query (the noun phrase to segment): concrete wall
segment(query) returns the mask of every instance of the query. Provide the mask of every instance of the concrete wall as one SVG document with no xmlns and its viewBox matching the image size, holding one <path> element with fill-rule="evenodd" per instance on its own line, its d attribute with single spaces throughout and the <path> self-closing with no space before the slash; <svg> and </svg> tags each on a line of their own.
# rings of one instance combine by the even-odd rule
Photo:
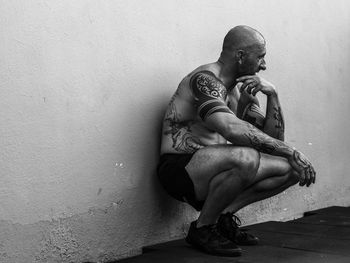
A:
<svg viewBox="0 0 350 263">
<path fill-rule="evenodd" d="M 215 61 L 218 57 L 223 37 L 230 28 L 239 24 L 247 24 L 260 30 L 268 40 L 267 53 L 268 72 L 262 73 L 279 88 L 286 119 L 287 140 L 309 156 L 318 171 L 317 184 L 308 189 L 295 187 L 272 199 L 248 207 L 240 213 L 245 224 L 271 219 L 280 220 L 300 216 L 303 211 L 333 205 L 350 205 L 350 178 L 348 173 L 350 121 L 349 117 L 350 49 L 350 6 L 348 0 L 280 1 L 220 1 L 208 0 L 186 1 L 128 1 L 66 0 L 62 1 L 28 0 L 0 0 L 0 122 L 0 262 L 73 262 L 96 261 L 103 262 L 139 253 L 142 246 L 182 237 L 187 229 L 189 222 L 198 215 L 191 209 L 168 198 L 159 186 L 155 177 L 155 168 L 158 155 L 160 123 L 166 104 L 181 78 L 200 64 Z"/>
</svg>

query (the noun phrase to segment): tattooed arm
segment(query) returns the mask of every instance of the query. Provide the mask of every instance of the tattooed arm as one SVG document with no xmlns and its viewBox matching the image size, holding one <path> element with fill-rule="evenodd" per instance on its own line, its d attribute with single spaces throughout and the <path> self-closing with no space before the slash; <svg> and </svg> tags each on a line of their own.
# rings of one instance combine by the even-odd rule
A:
<svg viewBox="0 0 350 263">
<path fill-rule="evenodd" d="M 266 114 L 263 131 L 269 135 L 277 139 L 284 141 L 284 120 L 281 106 L 279 102 L 278 96 L 276 92 L 272 93 L 274 94 L 268 95 L 267 96 L 267 101 Z"/>
<path fill-rule="evenodd" d="M 267 96 L 267 100 L 266 115 L 263 121 L 263 125 L 261 127 L 257 126 L 263 131 L 270 136 L 277 139 L 284 141 L 284 120 L 281 106 L 274 85 L 256 75 L 250 76 L 244 76 L 236 80 L 244 82 L 243 83 L 240 89 L 242 93 L 244 90 L 249 94 L 255 96 L 259 91 Z M 250 113 L 259 112 L 258 106 L 254 104 L 248 109 Z M 260 117 L 261 120 L 264 117 Z M 256 120 L 259 120 L 257 117 Z M 260 116 L 262 115 L 260 112 Z"/>
<path fill-rule="evenodd" d="M 206 121 L 210 126 L 215 128 L 219 133 L 234 145 L 241 146 L 246 146 L 254 148 L 259 151 L 265 153 L 286 158 L 294 170 L 298 173 L 301 186 L 305 185 L 309 186 L 310 184 L 315 182 L 316 173 L 311 163 L 304 154 L 285 143 L 268 135 L 255 127 L 253 125 L 238 118 L 233 114 L 221 113 L 217 113 L 216 116 L 214 114 L 209 116 Z"/>
<path fill-rule="evenodd" d="M 193 93 L 197 102 L 197 110 L 199 115 L 208 126 L 219 133 L 234 145 L 241 146 L 246 146 L 254 148 L 259 151 L 273 155 L 285 157 L 289 162 L 293 169 L 298 172 L 300 179 L 300 185 L 309 185 L 315 182 L 315 172 L 313 167 L 309 160 L 300 152 L 291 147 L 282 141 L 274 138 L 266 134 L 255 127 L 251 124 L 238 118 L 225 104 L 226 89 L 222 83 L 216 79 L 214 75 L 209 73 L 200 72 L 193 76 L 191 80 L 191 85 Z"/>
</svg>

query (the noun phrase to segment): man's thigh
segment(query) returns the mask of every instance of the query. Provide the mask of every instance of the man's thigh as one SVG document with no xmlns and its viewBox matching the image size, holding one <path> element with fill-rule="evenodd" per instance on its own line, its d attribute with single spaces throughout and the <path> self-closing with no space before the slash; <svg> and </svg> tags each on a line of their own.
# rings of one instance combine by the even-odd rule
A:
<svg viewBox="0 0 350 263">
<path fill-rule="evenodd" d="M 215 176 L 221 173 L 228 172 L 239 166 L 239 163 L 245 159 L 247 155 L 251 154 L 254 149 L 246 147 L 233 146 L 229 144 L 225 145 L 216 145 L 208 146 L 197 151 L 193 156 L 185 168 L 193 182 L 196 195 L 202 199 L 204 195 L 206 197 L 211 179 Z M 260 153 L 260 161 L 258 170 L 251 183 L 252 184 L 272 176 L 279 176 L 284 175 L 289 172 L 291 168 L 286 159 L 281 157 Z M 235 176 L 233 172 L 231 176 Z"/>
</svg>

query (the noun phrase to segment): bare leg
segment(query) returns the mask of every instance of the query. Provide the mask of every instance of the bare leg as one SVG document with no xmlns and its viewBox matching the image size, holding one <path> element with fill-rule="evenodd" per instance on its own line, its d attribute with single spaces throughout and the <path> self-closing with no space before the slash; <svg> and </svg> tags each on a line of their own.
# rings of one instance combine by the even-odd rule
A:
<svg viewBox="0 0 350 263">
<path fill-rule="evenodd" d="M 280 193 L 290 187 L 298 183 L 298 180 L 294 178 L 292 179 L 289 175 L 285 175 L 285 176 L 269 178 L 255 184 L 246 190 L 233 201 L 233 203 L 225 210 L 228 212 L 236 213 L 237 211 L 246 206 L 253 203 L 276 195 Z M 280 185 L 273 188 L 271 186 L 273 185 Z M 271 189 L 267 189 L 271 187 Z"/>
<path fill-rule="evenodd" d="M 205 225 L 216 223 L 217 217 L 226 207 L 232 203 L 237 196 L 241 193 L 244 188 L 244 184 L 243 180 L 238 176 L 243 172 L 238 169 L 231 169 L 233 170 L 223 172 L 213 178 L 212 179 L 209 184 L 209 190 L 208 197 L 205 202 L 201 213 L 197 221 L 197 226 L 199 227 Z"/>
<path fill-rule="evenodd" d="M 237 210 L 251 203 L 268 197 L 278 193 L 288 187 L 292 183 L 288 183 L 291 171 L 291 167 L 285 159 L 268 155 L 262 155 L 261 161 L 258 154 L 254 149 L 243 147 L 237 147 L 229 145 L 220 145 L 207 147 L 196 152 L 186 168 L 194 184 L 196 196 L 199 200 L 206 200 L 197 222 L 197 226 L 216 223 L 217 219 L 222 211 L 233 202 L 233 209 Z"/>
<path fill-rule="evenodd" d="M 285 165 L 280 165 L 280 172 L 283 174 L 279 176 L 272 176 L 257 182 L 246 189 L 238 196 L 226 210 L 234 213 L 246 206 L 255 202 L 277 195 L 291 186 L 296 184 L 299 180 L 296 172 L 292 170 L 288 163 L 285 163 Z M 261 164 L 259 168 L 258 173 L 262 173 L 262 169 L 266 172 L 271 172 L 266 168 L 262 166 L 270 161 L 267 160 L 271 159 L 271 156 L 262 153 L 261 160 Z"/>
<path fill-rule="evenodd" d="M 256 175 L 259 165 L 260 157 L 258 152 L 253 149 L 245 147 L 234 147 L 227 145 L 223 146 L 213 146 L 207 147 L 196 152 L 186 167 L 186 169 L 190 176 L 194 184 L 196 196 L 198 200 L 205 200 L 201 213 L 197 221 L 197 227 L 210 224 L 215 224 L 221 212 L 229 205 L 233 202 L 236 197 L 244 191 Z"/>
</svg>

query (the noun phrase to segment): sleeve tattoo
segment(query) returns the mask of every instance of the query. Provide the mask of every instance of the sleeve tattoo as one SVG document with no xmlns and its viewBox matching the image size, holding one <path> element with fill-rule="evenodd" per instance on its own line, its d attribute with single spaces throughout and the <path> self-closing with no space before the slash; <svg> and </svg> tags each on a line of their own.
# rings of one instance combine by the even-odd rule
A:
<svg viewBox="0 0 350 263">
<path fill-rule="evenodd" d="M 198 113 L 202 120 L 205 120 L 207 117 L 216 112 L 224 112 L 232 114 L 232 112 L 227 106 L 225 102 L 226 97 L 227 93 L 225 86 L 219 82 L 213 74 L 208 71 L 200 72 L 194 75 L 191 80 L 191 87 L 197 102 L 197 107 Z"/>
<path fill-rule="evenodd" d="M 278 149 L 284 149 L 288 150 L 289 148 L 285 143 L 279 140 L 273 138 L 260 131 L 250 124 L 248 124 L 248 132 L 243 135 L 248 139 L 251 146 L 257 150 L 268 154 L 272 154 Z"/>
<path fill-rule="evenodd" d="M 284 138 L 284 130 L 285 128 L 283 119 L 281 111 L 281 107 L 274 107 L 274 112 L 273 116 L 276 122 L 275 125 L 276 130 L 277 128 L 278 134 L 278 138 Z"/>
</svg>

